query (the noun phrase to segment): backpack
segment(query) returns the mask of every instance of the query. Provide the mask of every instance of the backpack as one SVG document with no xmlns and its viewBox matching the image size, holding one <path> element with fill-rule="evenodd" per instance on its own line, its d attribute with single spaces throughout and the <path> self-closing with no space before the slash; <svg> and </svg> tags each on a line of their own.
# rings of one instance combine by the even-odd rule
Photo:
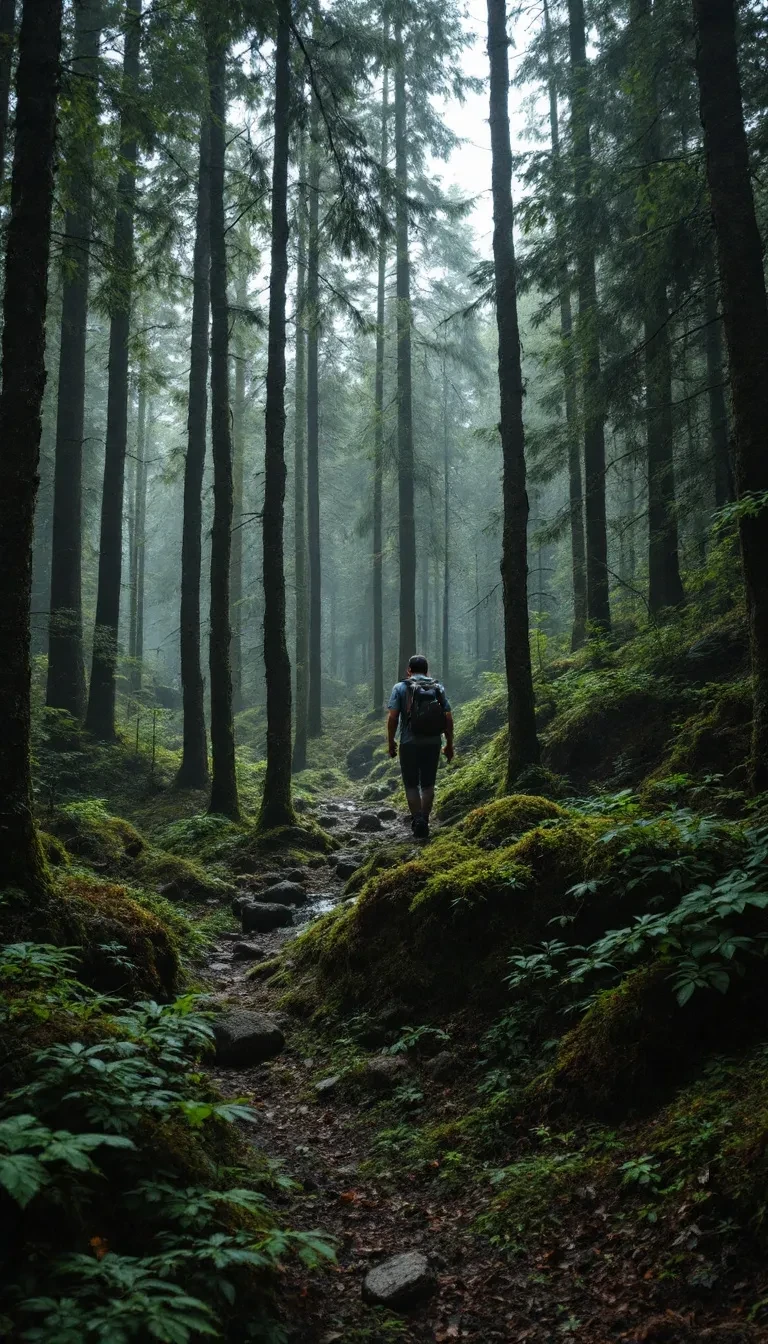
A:
<svg viewBox="0 0 768 1344">
<path fill-rule="evenodd" d="M 407 716 L 411 732 L 417 737 L 442 735 L 445 729 L 445 718 L 446 714 L 442 689 L 437 681 L 427 678 L 411 678 L 405 682 L 407 689 Z"/>
</svg>

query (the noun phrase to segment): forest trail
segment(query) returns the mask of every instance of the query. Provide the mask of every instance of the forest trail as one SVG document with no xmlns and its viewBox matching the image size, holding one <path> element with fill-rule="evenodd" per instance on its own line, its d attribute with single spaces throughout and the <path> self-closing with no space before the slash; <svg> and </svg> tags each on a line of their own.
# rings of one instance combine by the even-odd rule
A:
<svg viewBox="0 0 768 1344">
<path fill-rule="evenodd" d="M 233 945 L 243 934 L 225 934 L 212 949 L 207 966 L 214 997 L 234 1007 L 262 1010 L 276 1016 L 286 1035 L 286 1047 L 273 1061 L 247 1069 L 214 1069 L 213 1078 L 227 1097 L 244 1097 L 259 1115 L 259 1124 L 246 1135 L 261 1150 L 278 1161 L 301 1189 L 287 1196 L 287 1214 L 294 1227 L 323 1230 L 337 1241 L 338 1265 L 326 1273 L 298 1274 L 281 1282 L 281 1302 L 301 1344 L 376 1344 L 388 1340 L 413 1342 L 461 1339 L 477 1341 L 544 1340 L 552 1336 L 524 1311 L 510 1267 L 474 1236 L 471 1229 L 477 1211 L 466 1188 L 448 1192 L 441 1183 L 412 1174 L 404 1178 L 368 1174 L 364 1169 L 382 1129 L 388 1134 L 393 1121 L 376 1115 L 375 1096 L 366 1107 L 333 1096 L 319 1101 L 313 1081 L 323 1076 L 323 1057 L 329 1048 L 276 1006 L 281 992 L 246 976 L 253 963 L 232 958 Z M 427 1255 L 437 1277 L 437 1290 L 429 1301 L 404 1317 L 383 1307 L 366 1306 L 361 1288 L 367 1271 L 390 1257 L 411 1249 Z M 324 800 L 317 812 L 340 816 L 344 851 L 363 858 L 376 846 L 402 842 L 409 835 L 403 815 L 380 803 L 365 805 L 350 798 Z M 341 901 L 344 882 L 330 864 L 305 869 L 310 898 L 293 927 L 254 937 L 269 958 L 304 929 L 314 917 Z M 382 829 L 372 835 L 354 830 L 361 813 L 383 812 Z M 458 1109 L 446 1087 L 431 1086 L 444 1096 L 445 1119 Z M 422 1089 L 426 1081 L 409 1071 L 405 1078 Z M 381 1053 L 373 1044 L 371 1059 Z"/>
<path fill-rule="evenodd" d="M 289 1224 L 300 1230 L 320 1230 L 336 1240 L 338 1263 L 325 1272 L 286 1271 L 278 1290 L 291 1344 L 432 1344 L 455 1339 L 487 1344 L 499 1341 L 545 1344 L 564 1338 L 586 1344 L 708 1341 L 712 1344 L 756 1344 L 768 1334 L 745 1322 L 725 1324 L 714 1302 L 702 1302 L 696 1311 L 680 1300 L 675 1286 L 656 1277 L 652 1225 L 642 1234 L 634 1223 L 616 1233 L 610 1210 L 598 1200 L 589 1217 L 574 1225 L 565 1212 L 548 1244 L 515 1256 L 496 1249 L 474 1227 L 488 1204 L 489 1181 L 452 1180 L 445 1163 L 398 1164 L 398 1142 L 412 1140 L 414 1126 L 458 1120 L 467 1108 L 466 1077 L 440 1083 L 429 1075 L 429 1061 L 408 1056 L 398 1099 L 349 1100 L 342 1089 L 330 1088 L 326 1099 L 317 1096 L 316 1083 L 338 1071 L 330 1058 L 335 1046 L 302 1021 L 280 1011 L 281 990 L 247 974 L 253 963 L 233 958 L 233 945 L 245 935 L 227 932 L 212 949 L 207 963 L 212 996 L 229 1007 L 267 1012 L 277 1020 L 286 1037 L 285 1048 L 272 1060 L 249 1068 L 214 1068 L 213 1077 L 226 1097 L 245 1099 L 258 1115 L 258 1124 L 247 1128 L 245 1136 L 298 1186 L 276 1197 Z M 402 1314 L 363 1301 L 363 1281 L 371 1268 L 406 1250 L 426 1254 L 437 1281 L 432 1297 Z M 360 815 L 384 807 L 347 798 L 321 801 L 317 815 L 339 815 L 343 850 L 362 858 L 376 845 L 400 843 L 408 836 L 403 814 L 388 815 L 375 835 L 354 830 Z M 270 958 L 318 915 L 343 899 L 344 880 L 336 876 L 332 861 L 304 869 L 309 898 L 293 927 L 253 937 Z M 369 1060 L 388 1058 L 381 1039 L 363 1037 Z M 402 1094 L 413 1089 L 413 1115 Z M 298 865 L 285 861 L 285 874 Z"/>
</svg>

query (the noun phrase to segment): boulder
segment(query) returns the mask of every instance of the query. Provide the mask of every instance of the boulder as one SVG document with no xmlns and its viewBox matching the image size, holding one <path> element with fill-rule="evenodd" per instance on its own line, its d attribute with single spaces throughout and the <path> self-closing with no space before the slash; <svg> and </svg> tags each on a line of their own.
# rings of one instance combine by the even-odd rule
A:
<svg viewBox="0 0 768 1344">
<path fill-rule="evenodd" d="M 437 1286 L 436 1278 L 425 1255 L 417 1251 L 407 1251 L 390 1258 L 368 1272 L 363 1283 L 363 1298 L 368 1303 L 398 1310 L 418 1305 L 433 1294 Z"/>
<path fill-rule="evenodd" d="M 285 1043 L 283 1033 L 274 1018 L 262 1013 L 238 1009 L 223 1013 L 214 1023 L 214 1031 L 217 1063 L 232 1067 L 247 1067 L 273 1057 L 281 1051 Z"/>
<path fill-rule="evenodd" d="M 379 1055 L 369 1060 L 366 1064 L 364 1071 L 364 1081 L 372 1090 L 383 1094 L 391 1092 L 405 1081 L 409 1074 L 409 1068 L 405 1060 L 396 1056 L 386 1055 Z"/>
<path fill-rule="evenodd" d="M 332 1075 L 321 1080 L 315 1084 L 315 1091 L 318 1097 L 323 1097 L 328 1095 L 335 1091 L 340 1081 L 340 1075 Z"/>
<path fill-rule="evenodd" d="M 384 821 L 397 819 L 398 814 L 396 809 L 392 807 L 387 807 L 378 810 L 377 815 L 380 820 Z"/>
<path fill-rule="evenodd" d="M 336 874 L 340 879 L 345 880 L 352 876 L 362 864 L 362 856 L 352 853 L 341 853 L 336 856 L 335 865 Z"/>
<path fill-rule="evenodd" d="M 263 890 L 259 895 L 260 901 L 284 905 L 299 905 L 304 903 L 308 897 L 304 887 L 296 882 L 284 880 Z"/>
<path fill-rule="evenodd" d="M 248 890 L 242 892 L 233 898 L 231 902 L 231 907 L 232 913 L 236 916 L 240 916 L 243 909 L 247 904 L 251 904 L 255 899 L 253 890 Z"/>
<path fill-rule="evenodd" d="M 331 829 L 337 827 L 340 823 L 340 817 L 336 814 L 328 813 L 318 816 L 317 819 L 318 825 L 323 829 Z"/>
<path fill-rule="evenodd" d="M 374 813 L 361 813 L 359 816 L 355 825 L 355 830 L 363 832 L 374 832 L 383 830 L 383 824 L 378 815 Z"/>
<path fill-rule="evenodd" d="M 425 1064 L 426 1070 L 435 1081 L 445 1083 L 453 1081 L 459 1072 L 459 1063 L 453 1054 L 448 1051 L 441 1051 Z"/>
<path fill-rule="evenodd" d="M 293 913 L 289 907 L 280 903 L 271 903 L 251 901 L 243 905 L 240 911 L 243 931 L 269 932 L 277 928 L 290 926 L 294 923 Z"/>
<path fill-rule="evenodd" d="M 263 949 L 256 943 L 249 941 L 240 940 L 233 943 L 232 948 L 232 959 L 239 960 L 257 961 L 264 959 L 266 955 Z"/>
<path fill-rule="evenodd" d="M 284 875 L 284 880 L 300 884 L 304 882 L 306 878 L 306 871 L 302 868 L 294 868 L 287 871 Z"/>
</svg>

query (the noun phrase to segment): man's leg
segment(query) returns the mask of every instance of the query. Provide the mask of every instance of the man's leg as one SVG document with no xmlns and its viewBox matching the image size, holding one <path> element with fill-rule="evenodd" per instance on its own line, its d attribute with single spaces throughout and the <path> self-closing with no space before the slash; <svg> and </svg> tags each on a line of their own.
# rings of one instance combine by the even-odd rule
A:
<svg viewBox="0 0 768 1344">
<path fill-rule="evenodd" d="M 429 744 L 420 748 L 419 774 L 420 778 L 421 810 L 424 820 L 428 823 L 434 801 L 436 776 L 439 763 L 440 751 L 440 745 Z"/>
<path fill-rule="evenodd" d="M 418 745 L 411 743 L 400 746 L 399 753 L 400 764 L 403 783 L 410 814 L 414 818 L 420 815 L 422 811 L 422 798 L 419 783 Z"/>
</svg>

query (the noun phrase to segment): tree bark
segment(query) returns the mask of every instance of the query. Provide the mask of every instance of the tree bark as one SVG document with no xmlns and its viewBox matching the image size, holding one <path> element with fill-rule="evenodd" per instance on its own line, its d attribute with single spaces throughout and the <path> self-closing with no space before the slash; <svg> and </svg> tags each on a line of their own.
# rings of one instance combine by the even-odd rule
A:
<svg viewBox="0 0 768 1344">
<path fill-rule="evenodd" d="M 715 505 L 719 509 L 734 499 L 733 473 L 730 450 L 728 416 L 725 393 L 725 378 L 721 333 L 721 316 L 718 309 L 718 278 L 713 254 L 708 246 L 705 258 L 705 295 L 704 304 L 705 328 L 705 347 Z"/>
<path fill-rule="evenodd" d="M 93 209 L 93 170 L 98 118 L 98 68 L 102 12 L 102 0 L 79 0 L 75 7 L 75 26 L 72 71 L 76 83 L 75 98 L 81 98 L 86 129 L 81 142 L 72 145 L 67 156 L 70 202 L 65 219 L 62 255 L 63 283 L 59 354 L 51 564 L 49 650 L 46 699 L 49 706 L 66 710 L 80 721 L 84 717 L 86 702 L 82 617 L 82 459 L 83 453 L 89 272 Z M 0 60 L 0 142 L 2 138 L 3 66 Z M 4 40 L 3 11 L 0 7 L 0 43 Z M 2 171 L 2 148 L 0 144 L 0 175 Z"/>
<path fill-rule="evenodd" d="M 583 375 L 587 605 L 588 622 L 595 631 L 609 632 L 610 625 L 605 484 L 605 443 L 593 218 L 591 140 L 589 102 L 589 66 L 586 54 L 586 38 L 583 0 L 568 0 L 570 59 L 570 92 L 577 238 L 576 264 L 579 305 L 578 337 Z"/>
<path fill-rule="evenodd" d="M 738 64 L 735 0 L 693 0 L 697 34 L 696 61 L 707 173 L 720 273 L 724 328 L 729 358 L 734 428 L 734 474 L 737 500 L 752 496 L 763 497 L 768 491 L 768 456 L 764 448 L 768 419 L 768 309 L 761 243 L 752 189 Z M 757 791 L 768 789 L 768 532 L 764 508 L 741 515 L 739 526 L 750 636 L 754 697 L 753 735 L 750 768 L 752 787 Z"/>
<path fill-rule="evenodd" d="M 569 501 L 573 606 L 571 645 L 573 651 L 581 647 L 586 637 L 587 609 L 587 594 L 584 526 L 584 507 L 578 417 L 577 378 L 571 302 L 571 279 L 568 265 L 565 232 L 563 191 L 561 184 L 562 164 L 560 146 L 558 100 L 551 26 L 548 3 L 544 0 L 544 15 L 547 51 L 548 93 L 553 175 L 555 182 L 554 205 L 561 343 L 563 352 L 564 396 L 568 458 Z"/>
<path fill-rule="evenodd" d="M 309 186 L 309 220 L 307 286 L 308 339 L 307 344 L 307 495 L 308 529 L 309 617 L 309 647 L 308 734 L 311 739 L 322 734 L 322 712 L 321 689 L 322 674 L 321 655 L 322 622 L 321 615 L 321 559 L 319 469 L 319 220 L 320 164 L 319 131 L 320 111 L 317 99 L 313 93 L 310 128 Z"/>
<path fill-rule="evenodd" d="M 30 752 L 31 711 L 30 620 L 34 510 L 37 495 L 42 403 L 45 381 L 45 326 L 54 178 L 57 102 L 60 74 L 62 0 L 25 0 L 22 13 L 16 93 L 16 131 L 6 252 L 2 339 L 3 380 L 0 401 L 0 706 L 3 728 L 3 748 L 0 754 L 0 889 L 16 887 L 43 899 L 47 889 L 45 866 L 34 826 Z"/>
<path fill-rule="evenodd" d="M 225 202 L 226 98 L 226 40 L 216 16 L 211 12 L 207 25 L 206 36 L 210 105 L 210 178 L 211 412 L 211 432 L 213 467 L 214 514 L 211 537 L 209 662 L 212 765 L 209 812 L 237 819 L 240 815 L 236 773 L 231 663 L 230 576 L 234 498 L 229 386 L 229 307 L 228 303 Z"/>
<path fill-rule="evenodd" d="M 386 335 L 386 273 L 388 249 L 385 223 L 382 217 L 378 242 L 377 308 L 374 403 L 374 425 L 372 567 L 373 679 L 373 710 L 380 711 L 384 704 L 383 593 L 383 465 L 384 443 L 384 370 Z M 381 164 L 386 168 L 389 151 L 389 70 L 385 67 L 383 75 L 380 154 Z M 384 44 L 388 44 L 389 28 L 385 22 L 384 33 Z"/>
<path fill-rule="evenodd" d="M 536 731 L 534 697 L 530 655 L 527 586 L 527 525 L 529 508 L 527 495 L 523 411 L 523 387 L 517 307 L 516 276 L 513 229 L 512 164 L 508 104 L 509 74 L 505 0 L 487 0 L 490 83 L 490 120 L 492 160 L 493 240 L 498 338 L 498 370 L 500 397 L 500 426 L 503 466 L 503 528 L 501 568 L 504 616 L 504 637 L 509 737 L 505 787 L 510 790 L 522 768 L 539 762 L 539 746 Z"/>
<path fill-rule="evenodd" d="M 271 249 L 265 425 L 265 476 L 263 522 L 264 654 L 267 701 L 267 765 L 258 826 L 265 831 L 295 823 L 291 797 L 291 676 L 285 629 L 286 610 L 283 539 L 286 472 L 284 451 L 286 366 L 285 359 L 288 226 L 287 199 L 290 116 L 290 0 L 277 0 L 278 25 L 275 55 L 275 87 Z"/>
<path fill-rule="evenodd" d="M 148 408 L 145 379 L 140 375 L 138 400 L 137 437 L 133 515 L 133 532 L 131 561 L 129 651 L 131 663 L 130 683 L 133 694 L 138 694 L 142 690 L 144 642 L 144 611 L 147 472 L 146 451 Z"/>
<path fill-rule="evenodd" d="M 5 178 L 5 167 L 8 133 L 11 79 L 15 38 L 16 0 L 0 0 L 0 186 Z"/>
<path fill-rule="evenodd" d="M 408 142 L 405 55 L 402 22 L 399 16 L 395 24 L 395 64 L 394 93 L 396 204 L 396 284 L 398 448 L 399 618 L 398 675 L 405 675 L 409 657 L 416 651 L 416 561 L 411 341 L 412 312 L 411 308 L 408 201 Z"/>
<path fill-rule="evenodd" d="M 295 558 L 295 669 L 296 695 L 293 758 L 292 767 L 295 773 L 307 767 L 309 646 L 308 571 L 306 488 L 307 377 L 306 285 L 306 218 L 307 196 L 304 136 L 302 131 L 299 152 L 298 223 L 297 227 L 298 247 L 296 294 L 294 419 L 294 536 Z"/>
<path fill-rule="evenodd" d="M 246 359 L 243 335 L 243 319 L 236 328 L 235 343 L 235 372 L 232 423 L 233 453 L 233 519 L 231 565 L 232 644 L 231 648 L 233 699 L 233 711 L 238 712 L 244 707 L 243 691 L 243 507 L 245 440 L 246 376 Z M 242 310 L 248 305 L 248 273 L 244 262 L 238 280 L 236 300 Z"/>
<path fill-rule="evenodd" d="M 441 675 L 444 680 L 448 678 L 450 669 L 450 648 L 449 635 L 450 613 L 450 460 L 448 414 L 448 387 L 445 360 L 443 358 L 442 380 L 443 403 L 442 407 L 443 419 L 443 569 L 441 663 Z"/>
<path fill-rule="evenodd" d="M 175 784 L 178 788 L 206 788 L 209 780 L 201 651 L 200 595 L 202 558 L 202 491 L 206 450 L 207 388 L 209 364 L 210 273 L 210 116 L 207 109 L 202 116 L 200 134 L 196 232 L 193 262 L 193 292 L 187 432 L 187 450 L 185 466 L 181 566 L 180 657 L 183 698 L 183 735 L 182 758 Z"/>
<path fill-rule="evenodd" d="M 118 181 L 118 202 L 114 229 L 113 296 L 110 326 L 106 439 L 102 500 L 97 601 L 90 688 L 85 725 L 97 739 L 116 741 L 116 681 L 122 564 L 122 533 L 129 383 L 129 346 L 134 260 L 134 223 L 138 151 L 135 102 L 139 82 L 142 0 L 126 0 L 123 78 L 124 103 L 120 120 L 121 157 L 124 165 Z"/>
<path fill-rule="evenodd" d="M 648 233 L 647 213 L 653 205 L 653 166 L 662 162 L 664 151 L 654 65 L 656 58 L 652 45 L 651 0 L 632 0 L 630 18 L 634 52 L 632 81 L 637 137 L 641 154 L 643 194 L 638 222 L 642 253 L 642 290 L 645 298 L 643 318 L 644 328 L 645 406 L 648 490 L 648 532 L 649 608 L 653 615 L 683 602 L 684 596 L 679 567 L 674 464 L 674 429 L 672 411 L 672 374 L 669 333 L 670 316 L 667 288 L 666 257 L 655 253 L 654 240 Z"/>
</svg>

